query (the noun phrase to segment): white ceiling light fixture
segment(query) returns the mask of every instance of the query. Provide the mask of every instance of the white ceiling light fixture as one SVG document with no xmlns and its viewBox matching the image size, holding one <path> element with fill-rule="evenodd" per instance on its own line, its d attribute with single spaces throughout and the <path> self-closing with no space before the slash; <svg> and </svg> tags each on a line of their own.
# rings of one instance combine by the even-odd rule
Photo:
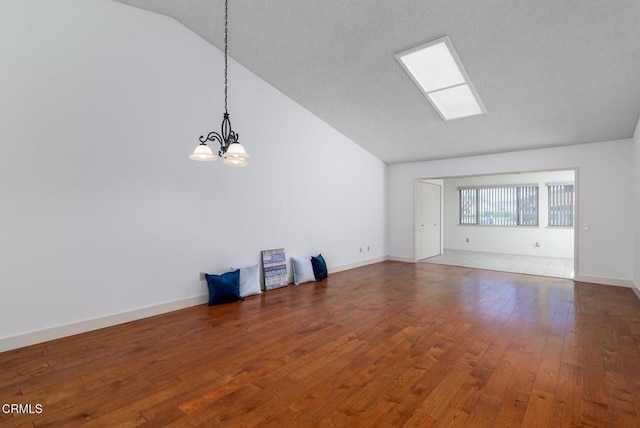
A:
<svg viewBox="0 0 640 428">
<path fill-rule="evenodd" d="M 413 48 L 395 55 L 395 58 L 431 103 L 436 110 L 445 121 L 467 117 L 486 113 L 486 110 L 466 72 L 448 36 L 444 36 L 431 42 Z"/>
<path fill-rule="evenodd" d="M 218 155 L 225 159 L 224 164 L 232 166 L 247 166 L 246 160 L 249 156 L 244 148 L 238 141 L 239 135 L 232 130 L 231 123 L 229 117 L 227 102 L 228 94 L 228 0 L 225 0 L 225 13 L 224 66 L 224 98 L 225 110 L 221 127 L 221 133 L 213 131 L 206 136 L 199 136 L 200 143 L 189 157 L 190 159 L 198 161 L 215 161 L 217 158 L 211 149 L 206 143 L 208 141 L 217 142 L 220 146 Z"/>
</svg>

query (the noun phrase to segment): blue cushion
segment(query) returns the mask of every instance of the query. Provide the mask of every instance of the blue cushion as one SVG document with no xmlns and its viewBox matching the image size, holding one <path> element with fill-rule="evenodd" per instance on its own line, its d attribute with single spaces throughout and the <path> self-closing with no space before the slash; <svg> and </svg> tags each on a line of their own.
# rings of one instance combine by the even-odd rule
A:
<svg viewBox="0 0 640 428">
<path fill-rule="evenodd" d="M 328 273 L 326 263 L 322 255 L 320 254 L 316 257 L 312 257 L 311 262 L 313 269 L 314 275 L 317 282 L 328 277 Z"/>
<path fill-rule="evenodd" d="M 225 273 L 221 275 L 215 275 L 205 274 L 210 296 L 209 301 L 209 305 L 215 305 L 225 303 L 240 301 L 244 300 L 239 291 L 240 284 L 239 279 L 239 270 Z"/>
</svg>

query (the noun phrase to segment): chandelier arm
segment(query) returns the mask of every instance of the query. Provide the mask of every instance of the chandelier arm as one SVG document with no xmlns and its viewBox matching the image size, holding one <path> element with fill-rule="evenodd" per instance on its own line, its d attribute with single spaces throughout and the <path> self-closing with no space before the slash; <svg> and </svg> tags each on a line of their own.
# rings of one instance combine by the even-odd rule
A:
<svg viewBox="0 0 640 428">
<path fill-rule="evenodd" d="M 217 132 L 213 131 L 206 136 L 208 137 L 201 136 L 199 137 L 199 141 L 204 144 L 207 141 L 215 141 L 222 145 L 224 144 L 223 140 L 220 135 Z"/>
</svg>

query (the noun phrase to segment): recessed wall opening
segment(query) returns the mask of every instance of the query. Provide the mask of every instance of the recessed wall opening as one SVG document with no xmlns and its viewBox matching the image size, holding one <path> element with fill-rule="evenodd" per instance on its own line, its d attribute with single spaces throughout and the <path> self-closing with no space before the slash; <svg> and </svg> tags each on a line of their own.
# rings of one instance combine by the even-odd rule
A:
<svg viewBox="0 0 640 428">
<path fill-rule="evenodd" d="M 414 257 L 415 261 L 572 279 L 576 274 L 576 236 L 574 228 L 577 223 L 577 174 L 575 170 L 561 170 L 422 179 L 415 180 L 414 239 Z"/>
</svg>

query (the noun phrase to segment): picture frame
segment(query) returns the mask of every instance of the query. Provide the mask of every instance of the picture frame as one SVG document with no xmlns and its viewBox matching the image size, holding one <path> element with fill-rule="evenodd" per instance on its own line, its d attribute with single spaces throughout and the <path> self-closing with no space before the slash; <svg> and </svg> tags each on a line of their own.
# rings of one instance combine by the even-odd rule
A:
<svg viewBox="0 0 640 428">
<path fill-rule="evenodd" d="M 262 260 L 264 284 L 264 290 L 267 291 L 283 287 L 288 285 L 288 278 L 285 252 L 284 248 L 277 249 L 263 250 L 262 253 Z"/>
</svg>

